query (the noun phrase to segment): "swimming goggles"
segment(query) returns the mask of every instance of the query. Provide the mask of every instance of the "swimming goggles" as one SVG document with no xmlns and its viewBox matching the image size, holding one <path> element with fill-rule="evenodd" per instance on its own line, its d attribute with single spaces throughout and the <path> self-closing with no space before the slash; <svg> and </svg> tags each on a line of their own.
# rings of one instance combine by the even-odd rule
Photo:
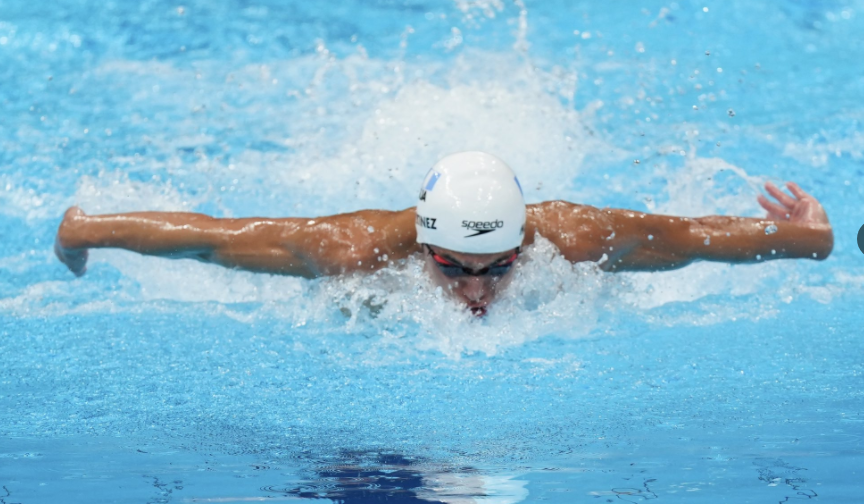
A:
<svg viewBox="0 0 864 504">
<path fill-rule="evenodd" d="M 486 276 L 499 277 L 505 275 L 512 267 L 519 255 L 520 249 L 517 248 L 509 258 L 501 260 L 489 266 L 479 269 L 473 269 L 446 258 L 434 252 L 429 246 L 424 244 L 436 265 L 445 276 L 449 278 L 453 278 L 465 276 Z"/>
</svg>

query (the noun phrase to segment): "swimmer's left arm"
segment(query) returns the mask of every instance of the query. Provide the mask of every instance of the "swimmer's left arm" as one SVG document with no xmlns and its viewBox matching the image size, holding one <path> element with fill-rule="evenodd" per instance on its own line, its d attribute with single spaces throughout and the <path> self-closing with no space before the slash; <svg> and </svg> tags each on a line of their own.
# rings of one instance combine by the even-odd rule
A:
<svg viewBox="0 0 864 504">
<path fill-rule="evenodd" d="M 833 231 L 824 210 L 817 200 L 793 183 L 786 184 L 793 196 L 788 195 L 769 182 L 765 189 L 777 202 L 760 195 L 759 203 L 769 212 L 765 219 L 737 217 L 713 216 L 690 218 L 646 214 L 616 210 L 600 210 L 609 213 L 612 226 L 618 238 L 610 240 L 609 248 L 619 245 L 619 250 L 608 250 L 608 262 L 600 266 L 610 271 L 637 270 L 662 270 L 678 268 L 697 260 L 737 263 L 758 262 L 772 259 L 795 258 L 825 259 L 833 249 Z"/>
<path fill-rule="evenodd" d="M 737 217 L 711 216 L 696 218 L 656 215 L 621 209 L 604 209 L 558 201 L 529 206 L 525 246 L 532 241 L 535 231 L 554 243 L 565 257 L 572 262 L 593 261 L 606 271 L 659 271 L 679 268 L 698 260 L 740 263 L 786 258 L 808 258 L 820 260 L 826 258 L 833 248 L 833 233 L 825 211 L 817 200 L 792 183 L 786 185 L 795 197 L 789 196 L 770 183 L 765 187 L 776 203 L 760 195 L 759 202 L 769 212 L 765 219 Z"/>
</svg>

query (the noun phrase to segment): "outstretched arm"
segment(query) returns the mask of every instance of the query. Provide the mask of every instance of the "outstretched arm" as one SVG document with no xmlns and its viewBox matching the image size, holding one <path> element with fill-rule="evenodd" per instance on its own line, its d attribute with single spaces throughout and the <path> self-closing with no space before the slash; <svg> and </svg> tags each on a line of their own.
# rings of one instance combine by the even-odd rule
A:
<svg viewBox="0 0 864 504">
<path fill-rule="evenodd" d="M 529 232 L 532 220 L 540 234 L 554 242 L 570 261 L 599 261 L 602 268 L 612 271 L 640 270 L 644 271 L 675 269 L 697 260 L 717 261 L 734 263 L 753 262 L 784 258 L 802 258 L 825 259 L 833 249 L 833 233 L 826 214 L 817 200 L 792 183 L 786 185 L 795 197 L 788 195 L 769 182 L 765 188 L 778 202 L 760 196 L 759 201 L 769 212 L 765 219 L 715 216 L 691 218 L 647 214 L 627 210 L 603 209 L 560 202 L 543 204 L 529 210 Z"/>
<path fill-rule="evenodd" d="M 370 210 L 317 218 L 287 218 L 279 219 L 259 218 L 219 219 L 200 214 L 173 212 L 143 212 L 90 216 L 73 206 L 66 213 L 57 234 L 54 248 L 58 258 L 80 277 L 86 270 L 87 250 L 91 248 L 120 248 L 143 254 L 174 258 L 189 258 L 233 268 L 311 278 L 361 270 L 370 271 L 386 265 L 388 261 L 407 257 L 416 249 L 415 213 L 413 208 L 397 212 Z"/>
</svg>

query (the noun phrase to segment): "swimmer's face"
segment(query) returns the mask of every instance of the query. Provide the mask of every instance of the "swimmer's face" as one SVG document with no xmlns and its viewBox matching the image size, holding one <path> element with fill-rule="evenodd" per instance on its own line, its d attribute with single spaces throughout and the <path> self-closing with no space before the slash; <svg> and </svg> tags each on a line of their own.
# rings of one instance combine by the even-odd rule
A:
<svg viewBox="0 0 864 504">
<path fill-rule="evenodd" d="M 424 245 L 424 260 L 432 281 L 458 300 L 463 302 L 476 314 L 482 315 L 500 291 L 508 285 L 512 277 L 512 267 L 518 255 L 518 248 L 506 253 L 484 254 L 462 253 L 435 246 Z"/>
</svg>

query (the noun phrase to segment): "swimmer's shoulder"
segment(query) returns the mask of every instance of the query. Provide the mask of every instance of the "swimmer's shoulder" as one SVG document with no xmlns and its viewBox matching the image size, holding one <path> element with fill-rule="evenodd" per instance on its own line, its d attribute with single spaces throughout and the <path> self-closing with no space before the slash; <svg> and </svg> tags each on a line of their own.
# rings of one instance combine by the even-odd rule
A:
<svg viewBox="0 0 864 504">
<path fill-rule="evenodd" d="M 559 232 L 570 230 L 575 226 L 592 228 L 598 226 L 606 229 L 610 229 L 612 218 L 610 209 L 602 209 L 589 205 L 574 203 L 562 200 L 554 200 L 539 203 L 526 205 L 526 234 L 532 234 L 535 230 L 542 235 L 549 234 L 555 234 Z"/>
<path fill-rule="evenodd" d="M 421 246 L 417 242 L 417 237 L 415 224 L 416 216 L 416 210 L 414 206 L 406 209 L 394 211 L 382 210 L 367 210 L 359 213 L 363 214 L 364 219 L 361 228 L 368 230 L 369 245 L 372 249 L 372 253 L 376 256 L 388 257 L 392 259 L 403 259 L 422 250 Z"/>
<path fill-rule="evenodd" d="M 601 209 L 593 206 L 560 200 L 552 200 L 526 206 L 526 222 L 525 245 L 530 245 L 538 234 L 555 244 L 567 259 L 575 262 L 582 261 L 596 261 L 603 253 L 602 249 L 613 228 L 613 216 L 608 209 Z"/>
</svg>

